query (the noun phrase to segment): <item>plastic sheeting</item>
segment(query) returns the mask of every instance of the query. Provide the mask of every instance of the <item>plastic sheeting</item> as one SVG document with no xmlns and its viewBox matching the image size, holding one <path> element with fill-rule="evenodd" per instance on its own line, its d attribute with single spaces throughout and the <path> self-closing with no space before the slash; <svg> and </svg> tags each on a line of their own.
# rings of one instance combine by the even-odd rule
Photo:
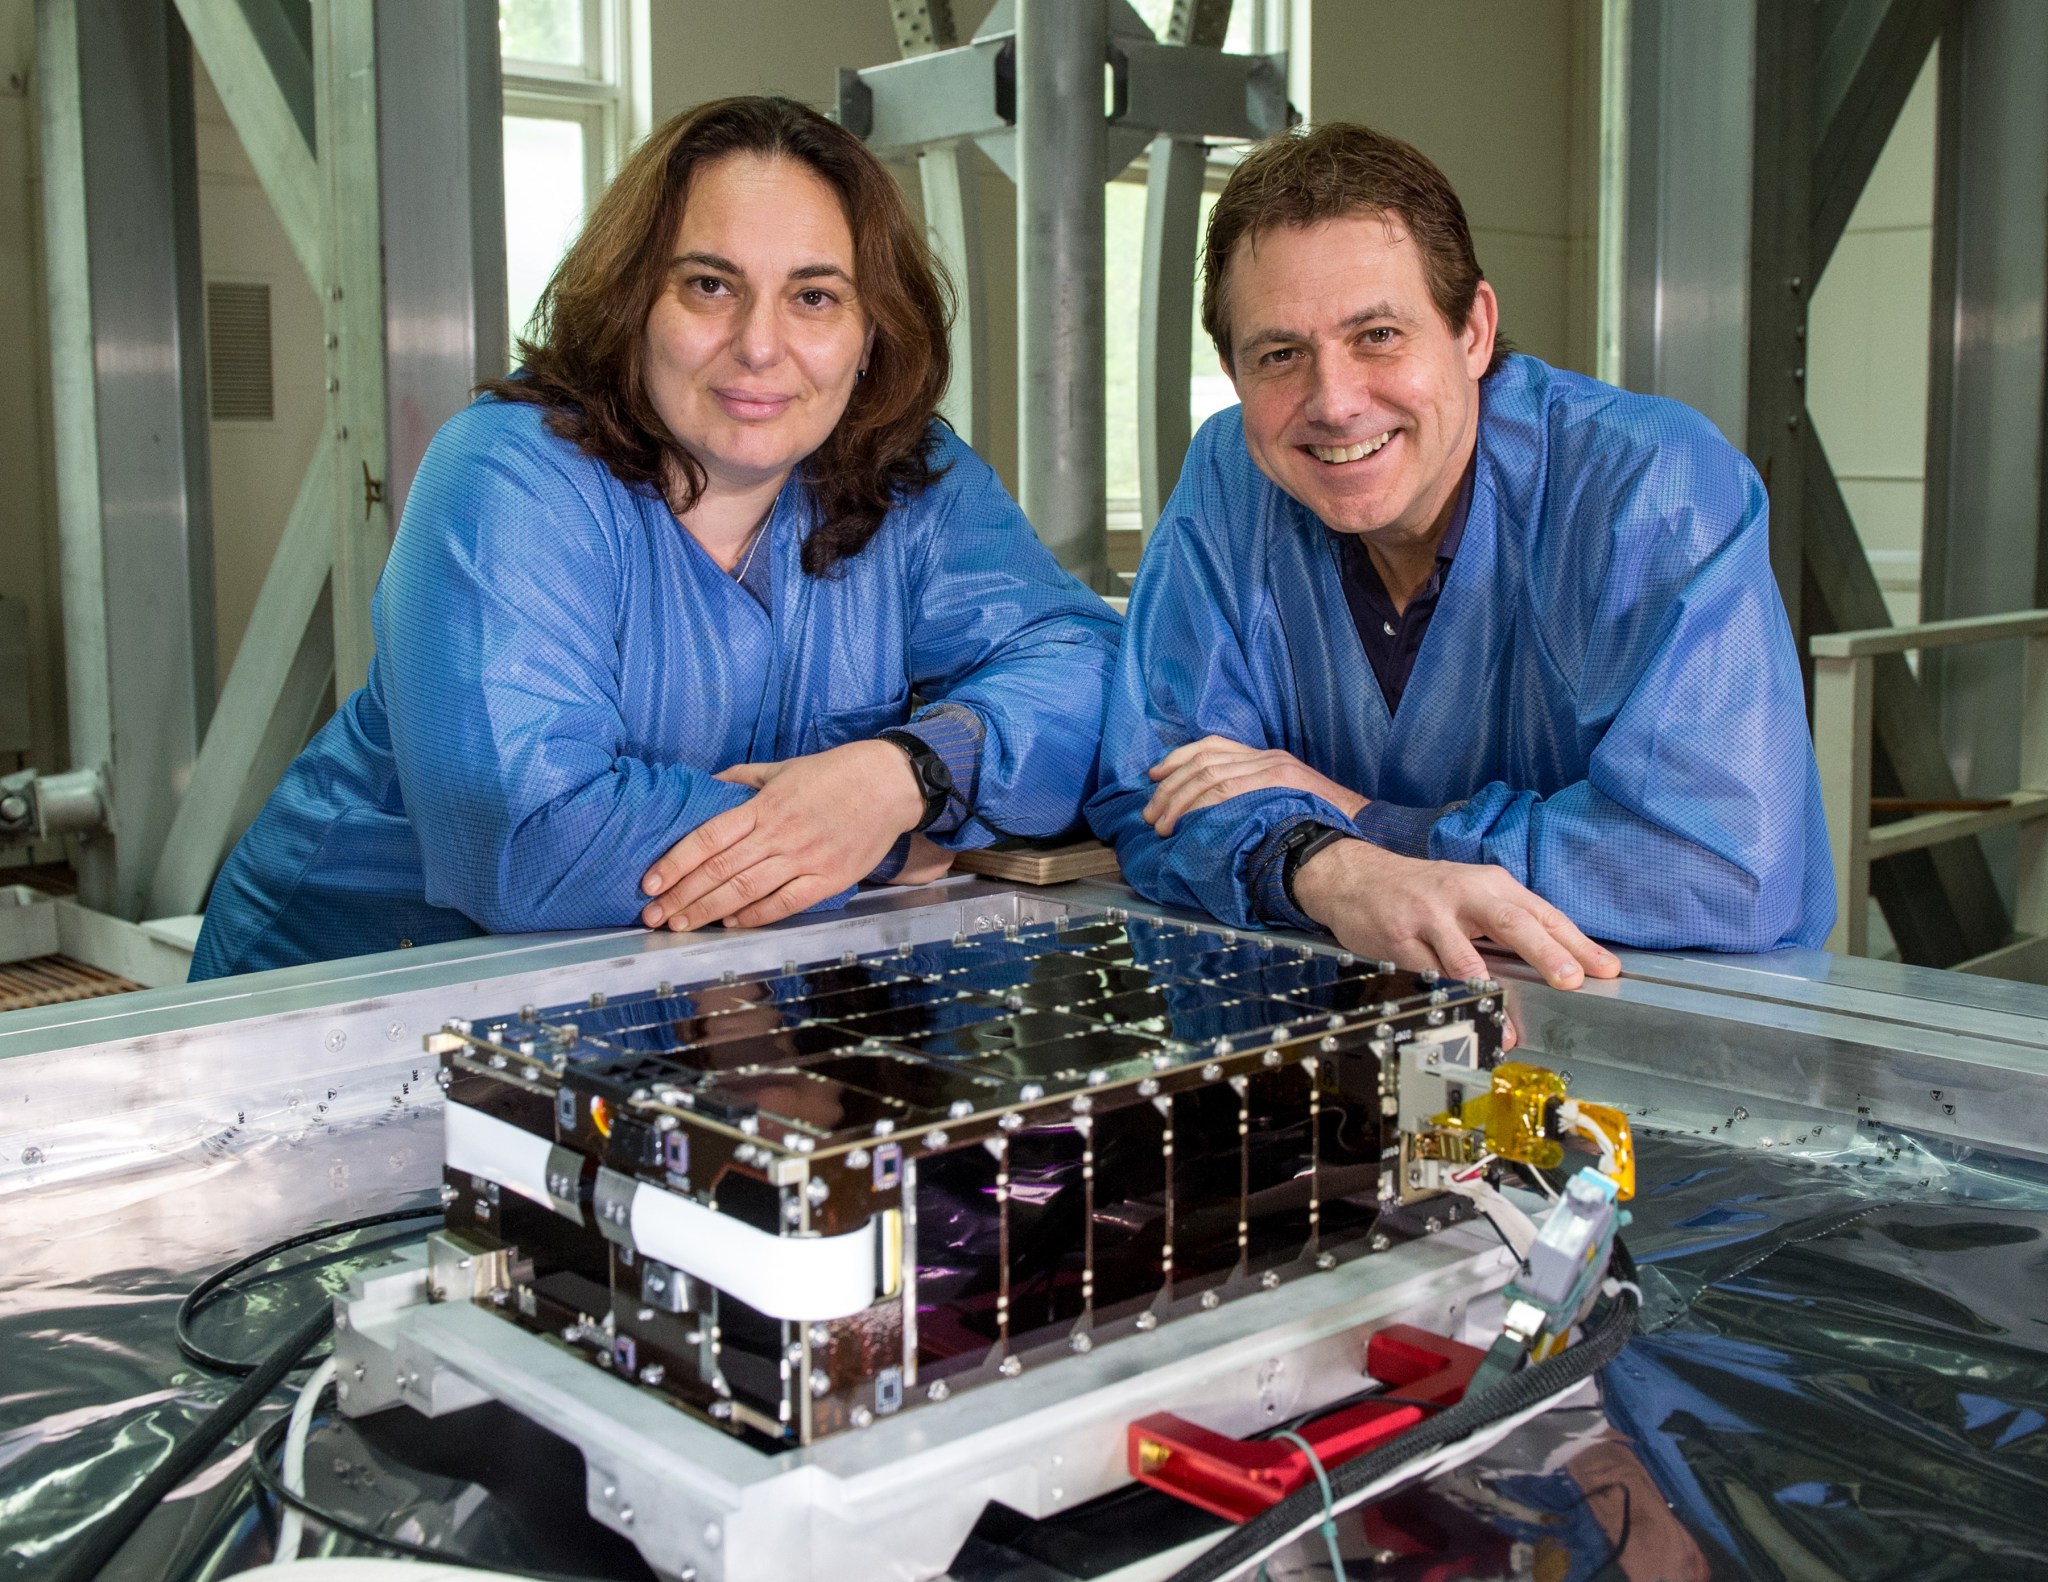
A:
<svg viewBox="0 0 2048 1582">
<path fill-rule="evenodd" d="M 2048 1574 L 2048 1237 L 2048 1170 L 2003 1159 L 1937 1157 L 1904 1140 L 1869 1134 L 1820 1162 L 1668 1135 L 1643 1137 L 1643 1187 L 1630 1233 L 1647 1299 L 1645 1331 L 1603 1378 L 1600 1405 L 1551 1412 L 1470 1466 L 1344 1520 L 1339 1530 L 1353 1577 L 1704 1582 L 1704 1578 L 1983 1578 Z M 281 1138 L 153 1175 L 55 1187 L 10 1201 L 0 1238 L 0 1578 L 47 1572 L 69 1537 L 120 1499 L 230 1386 L 180 1362 L 171 1337 L 176 1302 L 204 1271 L 309 1224 L 404 1205 L 433 1182 L 439 1117 L 423 1106 L 371 1124 Z M 494 1405 L 431 1422 L 404 1411 L 317 1425 L 308 1460 L 309 1493 L 383 1532 L 501 1565 L 611 1577 L 647 1576 L 631 1548 L 587 1519 L 576 1455 Z M 1209 1520 L 1135 1490 L 1036 1526 L 994 1511 L 955 1568 L 961 1578 L 1043 1582 L 1103 1574 L 1135 1549 L 1183 1540 Z M 189 1577 L 217 1576 L 268 1559 L 269 1529 L 248 1488 L 245 1443 L 178 1491 L 108 1576 L 160 1577 L 171 1553 L 204 1552 Z M 200 1338 L 215 1349 L 256 1351 L 314 1299 L 316 1280 L 288 1275 L 205 1314 Z M 1320 1539 L 1275 1560 L 1272 1577 L 1329 1575 Z M 318 1264 L 318 1287 L 337 1287 L 351 1261 Z M 324 1552 L 368 1552 L 330 1535 Z"/>
</svg>

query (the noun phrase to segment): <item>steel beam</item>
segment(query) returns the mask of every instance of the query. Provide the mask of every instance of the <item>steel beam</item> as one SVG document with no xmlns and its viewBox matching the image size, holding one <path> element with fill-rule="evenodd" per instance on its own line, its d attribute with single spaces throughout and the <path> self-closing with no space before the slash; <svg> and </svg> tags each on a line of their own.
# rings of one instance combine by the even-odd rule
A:
<svg viewBox="0 0 2048 1582">
<path fill-rule="evenodd" d="M 1206 165 L 1206 144 L 1162 135 L 1154 140 L 1149 154 L 1139 322 L 1139 465 L 1142 539 L 1147 542 L 1178 480 L 1191 435 L 1189 393 L 1192 370 L 1191 326 L 1193 317 L 1200 208 Z"/>
<path fill-rule="evenodd" d="M 1177 481 L 1190 439 L 1191 423 L 1187 396 L 1192 372 L 1191 336 L 1201 200 L 1206 169 L 1207 143 L 1164 135 L 1154 138 L 1149 151 L 1139 330 L 1140 539 L 1147 542 Z M 1176 0 L 1164 40 L 1171 45 L 1220 51 L 1227 35 L 1233 0 Z"/>
<path fill-rule="evenodd" d="M 1750 202 L 1745 449 L 1770 493 L 1770 559 L 1796 639 L 1800 641 L 1805 465 L 1813 449 L 1802 443 L 1802 430 L 1810 426 L 1804 403 L 1806 317 L 1812 283 L 1810 185 L 1814 146 L 1813 101 L 1815 8 L 1812 0 L 1755 0 Z"/>
<path fill-rule="evenodd" d="M 2048 10 L 2030 0 L 1978 0 L 1953 12 L 1941 41 L 1925 521 L 1922 582 L 1923 619 L 1945 619 L 2048 604 L 2048 562 L 2042 474 L 2048 334 L 2042 306 L 2048 287 L 2048 134 Z M 1922 681 L 1936 700 L 1943 746 L 1965 795 L 2000 795 L 2019 785 L 2022 660 L 2017 642 L 1923 658 Z M 2010 877 L 2015 837 L 1989 837 L 1997 870 Z"/>
<path fill-rule="evenodd" d="M 332 586 L 337 697 L 345 697 L 365 683 L 374 647 L 370 616 L 371 599 L 390 545 L 393 521 L 387 500 L 391 456 L 388 449 L 382 251 L 382 213 L 378 131 L 377 30 L 375 0 L 317 0 L 315 7 L 315 85 L 327 219 L 326 255 L 327 411 L 335 541 Z"/>
<path fill-rule="evenodd" d="M 1107 0 L 1018 0 L 1016 42 L 1020 503 L 1042 539 L 1067 569 L 1098 591 L 1108 589 L 1105 506 L 1104 221 L 1100 189 L 1107 156 L 1107 125 L 1101 113 L 1108 18 Z"/>
<path fill-rule="evenodd" d="M 430 440 L 447 419 L 467 405 L 477 384 L 505 374 L 508 351 L 500 53 L 497 0 L 445 0 L 437 5 L 380 5 L 376 11 L 377 137 L 382 220 L 383 307 L 390 460 L 386 512 L 389 522 L 400 521 L 410 484 Z"/>
<path fill-rule="evenodd" d="M 112 808 L 111 832 L 81 843 L 77 856 L 82 898 L 100 910 L 136 917 L 213 702 L 212 568 L 190 45 L 170 7 L 111 0 L 42 0 L 37 14 L 48 293 L 71 741 L 74 764 L 104 771 Z"/>
<path fill-rule="evenodd" d="M 177 0 L 178 10 L 282 229 L 316 291 L 322 288 L 327 272 L 322 182 L 314 151 L 310 73 L 287 84 L 277 66 L 288 59 L 293 36 L 277 0 Z"/>
<path fill-rule="evenodd" d="M 1757 32 L 1753 0 L 1634 0 L 1628 15 L 1627 158 L 1609 179 L 1624 186 L 1625 239 L 1618 262 L 1626 283 L 1619 363 L 1623 385 L 1677 398 L 1707 415 L 1738 448 L 1746 445 L 1753 108 L 1751 77 Z"/>
<path fill-rule="evenodd" d="M 1812 209 L 1809 275 L 1815 282 L 1821 277 L 1946 17 L 1954 12 L 1949 0 L 1830 0 L 1818 16 L 1813 124 L 1818 138 L 1813 153 L 1811 184 Z"/>
<path fill-rule="evenodd" d="M 332 685 L 333 637 L 327 590 L 334 540 L 330 512 L 331 480 L 325 456 L 316 456 L 305 476 L 222 692 L 215 720 L 207 734 L 151 878 L 148 916 L 179 916 L 201 911 L 217 868 L 293 757 L 303 747 L 322 693 Z"/>
</svg>

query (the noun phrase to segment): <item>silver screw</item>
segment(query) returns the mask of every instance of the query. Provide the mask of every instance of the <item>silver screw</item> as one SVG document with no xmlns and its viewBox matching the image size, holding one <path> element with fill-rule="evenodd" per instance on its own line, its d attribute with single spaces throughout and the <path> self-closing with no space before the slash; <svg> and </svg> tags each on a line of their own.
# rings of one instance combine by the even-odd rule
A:
<svg viewBox="0 0 2048 1582">
<path fill-rule="evenodd" d="M 1268 1270 L 1261 1276 L 1261 1284 L 1264 1289 L 1269 1290 L 1277 1289 L 1281 1283 L 1281 1278 L 1278 1272 L 1273 1270 Z"/>
<path fill-rule="evenodd" d="M 1391 1239 L 1385 1232 L 1375 1232 L 1370 1239 L 1369 1245 L 1373 1252 L 1385 1252 L 1391 1245 Z"/>
<path fill-rule="evenodd" d="M 926 1393 L 928 1401 L 935 1403 L 942 1402 L 950 1396 L 950 1389 L 944 1380 L 936 1380 L 929 1386 Z"/>
<path fill-rule="evenodd" d="M 325 1038 L 325 1047 L 331 1052 L 337 1052 L 344 1048 L 347 1042 L 347 1035 L 344 1029 L 336 1028 L 329 1031 Z"/>
<path fill-rule="evenodd" d="M 1318 1254 L 1315 1261 L 1317 1269 L 1323 1271 L 1331 1270 L 1336 1266 L 1337 1260 L 1335 1254 L 1327 1250 Z"/>
<path fill-rule="evenodd" d="M 1138 1330 L 1146 1332 L 1156 1329 L 1158 1322 L 1156 1313 L 1149 1311 L 1139 1313 L 1135 1321 L 1135 1326 Z"/>
<path fill-rule="evenodd" d="M 1089 1334 L 1083 1332 L 1072 1335 L 1069 1341 L 1070 1349 L 1077 1354 L 1085 1354 L 1092 1350 L 1093 1343 L 1092 1338 Z"/>
<path fill-rule="evenodd" d="M 1006 1356 L 999 1365 L 998 1370 L 1004 1377 L 1013 1378 L 1021 1374 L 1023 1367 L 1021 1359 L 1015 1356 Z"/>
<path fill-rule="evenodd" d="M 45 1160 L 45 1153 L 39 1146 L 29 1145 L 23 1149 L 20 1158 L 23 1166 L 32 1168 L 41 1165 Z"/>
</svg>

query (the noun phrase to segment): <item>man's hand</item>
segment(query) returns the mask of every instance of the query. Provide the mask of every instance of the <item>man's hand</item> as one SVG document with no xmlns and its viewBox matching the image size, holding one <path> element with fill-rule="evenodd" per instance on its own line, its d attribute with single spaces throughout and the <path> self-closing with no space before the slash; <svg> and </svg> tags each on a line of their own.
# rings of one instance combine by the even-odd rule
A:
<svg viewBox="0 0 2048 1582">
<path fill-rule="evenodd" d="M 1156 787 L 1141 815 L 1160 837 L 1171 835 L 1179 819 L 1196 810 L 1258 790 L 1281 787 L 1308 792 L 1326 800 L 1352 819 L 1370 800 L 1336 783 L 1283 750 L 1253 748 L 1213 735 L 1178 747 L 1148 771 Z"/>
<path fill-rule="evenodd" d="M 1359 840 L 1339 840 L 1312 856 L 1295 874 L 1294 894 L 1304 913 L 1331 930 L 1341 945 L 1362 955 L 1390 959 L 1407 970 L 1435 969 L 1464 980 L 1488 975 L 1472 940 L 1482 937 L 1521 956 L 1558 989 L 1578 988 L 1587 975 L 1608 979 L 1620 975 L 1618 958 L 1586 937 L 1560 910 L 1526 888 L 1497 866 L 1418 860 L 1396 855 Z"/>
<path fill-rule="evenodd" d="M 888 742 L 862 741 L 782 762 L 734 765 L 714 778 L 757 788 L 756 797 L 707 821 L 664 854 L 643 877 L 641 889 L 653 898 L 640 915 L 647 926 L 683 931 L 725 920 L 729 925 L 757 926 L 797 912 L 850 886 L 872 872 L 901 834 L 913 829 L 923 815 L 924 799 L 906 753 Z"/>
</svg>

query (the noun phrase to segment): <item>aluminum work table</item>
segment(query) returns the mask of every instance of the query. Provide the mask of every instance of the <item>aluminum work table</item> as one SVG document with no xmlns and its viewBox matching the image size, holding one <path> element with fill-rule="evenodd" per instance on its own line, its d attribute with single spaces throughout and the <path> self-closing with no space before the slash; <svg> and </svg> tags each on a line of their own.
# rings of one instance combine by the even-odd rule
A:
<svg viewBox="0 0 2048 1582">
<path fill-rule="evenodd" d="M 1354 1575 L 1397 1575 L 1420 1552 L 1499 1553 L 1499 1575 L 1639 1575 L 1622 1560 L 1692 1544 L 1682 1575 L 1819 1575 L 1842 1531 L 1882 1543 L 1905 1518 L 1797 1491 L 1836 1484 L 1780 1465 L 1709 1477 L 1704 1452 L 1730 1364 L 1700 1337 L 1755 1345 L 1756 1314 L 1825 1308 L 1827 1297 L 1797 1283 L 1743 1317 L 1759 1276 L 1728 1247 L 1789 1271 L 1888 1214 L 1883 1266 L 1917 1292 L 1931 1283 L 1985 1291 L 1971 1323 L 1939 1322 L 1937 1339 L 1994 1335 L 2013 1376 L 1961 1395 L 1954 1453 L 1991 1493 L 1942 1548 L 1922 1514 L 1890 1575 L 2021 1575 L 2043 1559 L 2012 1554 L 1994 1512 L 2024 1488 L 2037 1503 L 2048 1434 L 2024 1414 L 2048 1402 L 2048 1346 L 2001 1317 L 1988 1252 L 2034 1238 L 2048 1216 L 2048 989 L 1803 951 L 1742 958 L 1623 952 L 1624 977 L 1559 994 L 1505 960 L 1497 964 L 1526 1057 L 1569 1070 L 1574 1092 L 1626 1106 L 1644 1137 L 1646 1188 L 1638 1207 L 1648 1334 L 1610 1372 L 1607 1406 L 1529 1425 L 1426 1509 L 1377 1513 L 1344 1538 Z M 968 931 L 1104 904 L 1170 917 L 1106 883 L 1043 889 L 959 877 L 917 890 L 864 893 L 843 912 L 754 931 L 669 935 L 632 931 L 476 940 L 20 1013 L 0 1021 L 0 1578 L 38 1574 L 225 1389 L 180 1364 L 167 1339 L 175 1298 L 211 1267 L 307 1227 L 428 1198 L 440 1182 L 439 1090 L 421 1038 L 448 1020 L 774 965 L 818 941 L 880 949 L 937 926 Z M 195 1575 L 222 1575 L 266 1557 L 268 1540 L 241 1473 L 245 1451 L 227 1456 L 167 1503 L 109 1576 L 156 1575 L 143 1555 L 206 1541 Z M 491 1562 L 539 1564 L 508 1517 L 498 1551 L 477 1538 L 476 1508 L 516 1496 L 403 1467 L 406 1447 L 388 1442 L 351 1449 L 388 1506 L 412 1502 L 411 1532 Z M 1095 1542 L 1080 1508 L 1055 1532 L 1038 1498 L 1039 1537 L 978 1526 L 952 1574 L 1049 1578 L 1096 1574 L 1070 1554 Z M 565 1565 L 603 1575 L 643 1575 L 631 1550 L 593 1524 Z M 1788 1419 L 1750 1412 L 1747 1442 L 1795 1445 Z M 1196 1540 L 1155 1511 L 1110 1516 L 1127 1529 L 1158 1517 L 1160 1549 Z M 1992 1397 L 2010 1408 L 2002 1442 L 1967 1427 Z M 278 1327 L 281 1299 L 245 1304 L 252 1335 Z M 1694 1391 L 1685 1432 L 1672 1429 L 1670 1380 Z M 1936 1372 L 1983 1372 L 1982 1359 L 1942 1353 Z M 571 1469 L 567 1517 L 581 1517 L 582 1474 Z M 1319 1539 L 1295 1563 L 1328 1574 Z M 1778 1334 L 1786 1358 L 1820 1355 Z M 1634 1504 L 1617 1528 L 1612 1487 Z"/>
</svg>

